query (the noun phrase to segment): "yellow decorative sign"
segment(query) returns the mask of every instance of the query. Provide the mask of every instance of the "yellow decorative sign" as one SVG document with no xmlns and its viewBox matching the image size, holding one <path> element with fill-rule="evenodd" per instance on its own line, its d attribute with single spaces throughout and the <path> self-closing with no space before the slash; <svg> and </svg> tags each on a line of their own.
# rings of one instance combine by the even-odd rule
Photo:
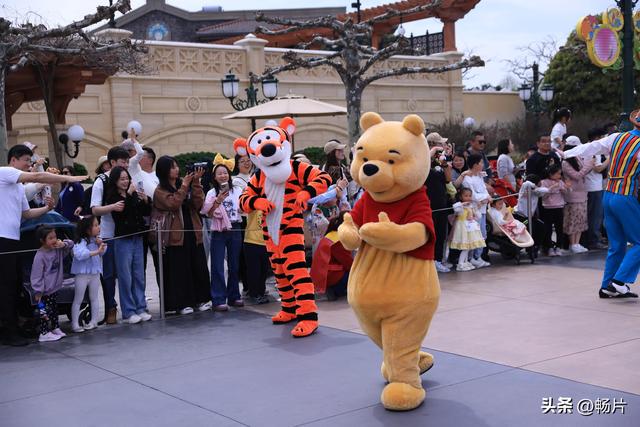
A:
<svg viewBox="0 0 640 427">
<path fill-rule="evenodd" d="M 624 19 L 621 11 L 617 8 L 611 8 L 599 16 L 594 16 L 590 15 L 580 19 L 576 28 L 577 37 L 586 42 L 588 55 L 592 63 L 602 68 L 616 67 L 620 66 L 620 56 L 622 47 L 618 32 L 622 30 L 624 25 Z M 634 13 L 634 26 L 636 31 L 640 31 L 640 12 Z"/>
</svg>

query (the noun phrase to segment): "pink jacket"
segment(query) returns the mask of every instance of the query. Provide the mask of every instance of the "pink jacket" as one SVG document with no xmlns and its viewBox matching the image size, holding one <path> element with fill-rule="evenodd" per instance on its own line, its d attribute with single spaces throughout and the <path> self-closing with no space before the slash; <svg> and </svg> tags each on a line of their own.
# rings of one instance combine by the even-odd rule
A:
<svg viewBox="0 0 640 427">
<path fill-rule="evenodd" d="M 216 198 L 209 196 L 206 198 L 200 213 L 211 218 L 211 222 L 210 231 L 223 231 L 230 230 L 232 227 L 231 223 L 228 217 L 227 213 L 222 204 L 220 205 L 209 215 L 209 213 L 213 207 L 214 202 Z"/>
<path fill-rule="evenodd" d="M 568 203 L 582 203 L 587 202 L 587 192 L 585 188 L 585 181 L 584 177 L 593 169 L 593 162 L 585 164 L 578 158 L 576 158 L 580 166 L 580 171 L 577 171 L 567 162 L 563 160 L 562 165 L 563 175 L 571 181 L 571 190 L 565 194 L 565 201 Z"/>
<path fill-rule="evenodd" d="M 566 204 L 564 195 L 570 190 L 565 186 L 564 180 L 555 181 L 550 179 L 545 179 L 541 181 L 541 186 L 549 189 L 549 192 L 542 197 L 542 204 L 544 208 L 550 209 L 559 208 L 563 208 Z"/>
</svg>

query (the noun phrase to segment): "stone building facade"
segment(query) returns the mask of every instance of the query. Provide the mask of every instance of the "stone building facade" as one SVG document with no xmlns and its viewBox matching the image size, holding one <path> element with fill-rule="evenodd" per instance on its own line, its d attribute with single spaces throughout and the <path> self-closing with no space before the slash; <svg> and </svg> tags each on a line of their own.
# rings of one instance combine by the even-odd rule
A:
<svg viewBox="0 0 640 427">
<path fill-rule="evenodd" d="M 129 120 L 138 120 L 144 126 L 140 140 L 154 149 L 158 155 L 198 151 L 212 151 L 232 155 L 232 142 L 237 137 L 246 136 L 251 132 L 250 120 L 222 120 L 223 116 L 235 112 L 222 94 L 221 80 L 229 71 L 240 78 L 241 96 L 247 86 L 249 72 L 261 73 L 264 68 L 281 64 L 284 49 L 264 48 L 265 41 L 250 35 L 232 46 L 167 42 L 149 42 L 150 60 L 157 72 L 149 75 L 118 75 L 111 77 L 102 86 L 87 86 L 86 92 L 70 104 L 66 118 L 67 125 L 80 124 L 85 130 L 86 136 L 80 147 L 78 162 L 94 169 L 96 160 L 112 146 L 121 142 L 121 134 Z M 443 74 L 408 75 L 379 80 L 364 91 L 362 111 L 377 111 L 389 120 L 400 120 L 408 113 L 419 114 L 428 124 L 463 115 L 463 89 L 460 70 Z M 322 67 L 279 74 L 279 95 L 294 94 L 344 106 L 344 86 L 332 69 Z M 346 117 L 297 118 L 296 149 L 311 146 L 321 146 L 330 138 L 347 139 Z M 31 141 L 43 148 L 47 146 L 47 123 L 43 102 L 24 104 L 13 117 L 13 142 Z M 442 65 L 459 60 L 461 53 L 448 52 L 427 57 L 394 57 L 375 67 Z M 327 52 L 300 51 L 302 55 L 321 55 Z"/>
</svg>

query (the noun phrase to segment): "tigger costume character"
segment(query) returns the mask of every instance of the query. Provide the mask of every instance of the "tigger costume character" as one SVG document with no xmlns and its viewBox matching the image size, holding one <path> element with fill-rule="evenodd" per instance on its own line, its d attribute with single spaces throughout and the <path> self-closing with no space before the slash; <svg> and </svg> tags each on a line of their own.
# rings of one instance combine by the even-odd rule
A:
<svg viewBox="0 0 640 427">
<path fill-rule="evenodd" d="M 272 317 L 273 324 L 282 324 L 297 320 L 298 322 L 291 332 L 294 337 L 303 337 L 312 334 L 318 327 L 317 307 L 315 301 L 314 286 L 306 266 L 303 227 L 303 214 L 309 199 L 326 191 L 331 183 L 329 175 L 310 165 L 290 160 L 291 152 L 290 136 L 295 132 L 295 121 L 287 117 L 282 120 L 279 126 L 267 126 L 253 132 L 248 139 L 235 139 L 234 148 L 237 153 L 242 155 L 248 153 L 252 161 L 259 170 L 254 174 L 240 198 L 241 209 L 248 213 L 254 210 L 260 210 L 264 212 L 262 223 L 266 244 L 281 300 L 281 311 Z"/>
</svg>

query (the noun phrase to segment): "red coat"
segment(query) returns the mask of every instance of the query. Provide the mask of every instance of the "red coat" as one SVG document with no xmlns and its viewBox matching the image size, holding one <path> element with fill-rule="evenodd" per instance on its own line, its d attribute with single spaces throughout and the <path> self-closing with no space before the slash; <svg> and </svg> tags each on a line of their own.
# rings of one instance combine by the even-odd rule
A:
<svg viewBox="0 0 640 427">
<path fill-rule="evenodd" d="M 330 232 L 320 241 L 313 257 L 310 273 L 317 293 L 325 293 L 327 287 L 333 286 L 339 282 L 342 278 L 350 269 L 353 262 L 353 258 L 352 253 L 344 248 L 338 239 L 337 232 Z"/>
</svg>

